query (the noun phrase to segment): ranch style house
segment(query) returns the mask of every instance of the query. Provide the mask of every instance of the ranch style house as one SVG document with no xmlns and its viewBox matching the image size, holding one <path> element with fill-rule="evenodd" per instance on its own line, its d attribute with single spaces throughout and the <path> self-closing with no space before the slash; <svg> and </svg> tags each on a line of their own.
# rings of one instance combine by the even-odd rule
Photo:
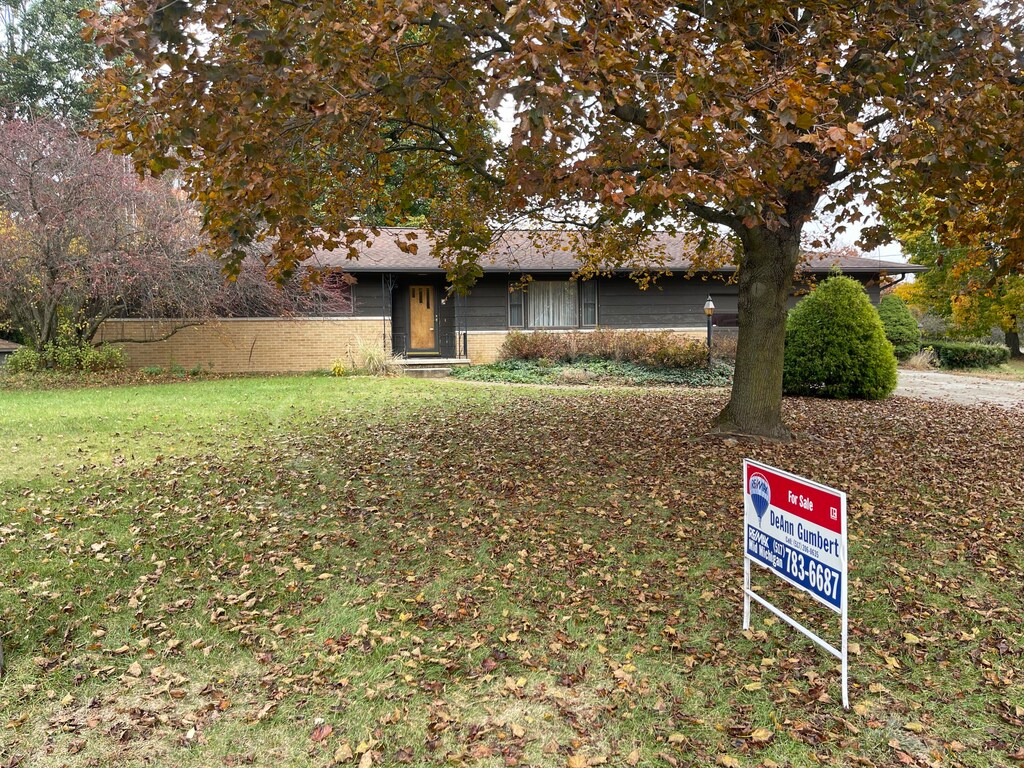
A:
<svg viewBox="0 0 1024 768">
<path fill-rule="evenodd" d="M 130 365 L 210 369 L 215 372 L 307 371 L 330 368 L 336 360 L 354 367 L 368 348 L 384 349 L 413 363 L 493 362 L 506 336 L 512 331 L 586 331 L 598 328 L 658 330 L 702 337 L 706 323 L 703 306 L 710 295 L 715 305 L 713 324 L 724 332 L 737 326 L 736 268 L 729 264 L 705 271 L 692 271 L 692 237 L 661 235 L 650 246 L 651 259 L 634 258 L 631 263 L 584 280 L 575 274 L 580 267 L 570 233 L 514 231 L 503 233 L 480 261 L 484 273 L 464 297 L 450 291 L 445 272 L 432 253 L 426 231 L 385 229 L 352 261 L 344 251 L 318 253 L 312 266 L 344 271 L 351 278 L 330 282 L 349 297 L 347 313 L 329 317 L 222 318 L 174 330 L 180 320 L 114 319 L 103 325 L 99 340 L 120 340 Z M 876 304 L 883 286 L 923 267 L 859 256 L 827 255 L 809 259 L 800 269 L 792 302 L 796 302 L 809 285 L 837 269 L 861 282 Z M 646 289 L 631 276 L 638 264 L 647 265 L 658 277 Z M 398 241 L 415 244 L 415 248 L 399 248 Z"/>
</svg>

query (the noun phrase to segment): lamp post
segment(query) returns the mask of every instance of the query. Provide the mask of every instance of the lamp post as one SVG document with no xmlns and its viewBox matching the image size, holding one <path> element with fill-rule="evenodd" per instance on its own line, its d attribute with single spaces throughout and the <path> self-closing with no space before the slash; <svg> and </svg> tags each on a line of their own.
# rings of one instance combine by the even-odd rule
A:
<svg viewBox="0 0 1024 768">
<path fill-rule="evenodd" d="M 708 366 L 710 369 L 712 362 L 712 322 L 715 309 L 714 302 L 709 294 L 703 308 L 707 319 L 707 337 L 708 359 Z"/>
</svg>

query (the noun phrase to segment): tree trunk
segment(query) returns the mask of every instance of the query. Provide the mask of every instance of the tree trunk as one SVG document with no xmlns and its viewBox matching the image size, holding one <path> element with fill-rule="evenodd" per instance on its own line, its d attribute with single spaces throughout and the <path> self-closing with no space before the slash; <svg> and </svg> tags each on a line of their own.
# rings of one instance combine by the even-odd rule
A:
<svg viewBox="0 0 1024 768">
<path fill-rule="evenodd" d="M 716 429 L 719 433 L 759 436 L 785 440 L 790 436 L 781 416 L 784 343 L 788 301 L 792 288 L 793 276 L 799 257 L 800 231 L 771 232 L 763 227 L 742 232 L 743 256 L 739 274 L 739 331 L 735 373 L 730 401 L 716 419 Z"/>
<path fill-rule="evenodd" d="M 1009 347 L 1011 359 L 1024 359 L 1024 353 L 1021 352 L 1017 318 L 1014 314 L 1012 317 L 1012 324 L 1010 328 L 1005 331 L 1005 344 Z"/>
</svg>

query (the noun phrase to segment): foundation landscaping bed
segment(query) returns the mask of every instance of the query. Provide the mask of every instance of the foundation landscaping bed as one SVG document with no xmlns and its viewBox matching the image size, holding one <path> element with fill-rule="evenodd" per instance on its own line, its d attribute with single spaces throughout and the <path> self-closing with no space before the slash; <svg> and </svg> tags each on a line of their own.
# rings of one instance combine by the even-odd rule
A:
<svg viewBox="0 0 1024 768">
<path fill-rule="evenodd" d="M 0 481 L 0 626 L 8 667 L 0 679 L 0 765 L 24 768 L 111 766 L 566 766 L 1017 766 L 1024 757 L 1024 592 L 1024 552 L 1019 534 L 1021 421 L 1008 411 L 891 399 L 872 403 L 786 399 L 784 412 L 797 437 L 793 444 L 743 443 L 705 437 L 726 396 L 718 390 L 516 388 L 413 379 L 276 377 L 69 390 L 4 392 L 0 404 L 4 470 Z M 746 456 L 849 492 L 851 711 L 841 709 L 837 662 L 756 606 L 750 631 L 742 631 L 742 460 Z M 837 642 L 836 616 L 756 570 L 753 585 L 822 637 Z"/>
<path fill-rule="evenodd" d="M 499 351 L 499 362 L 452 370 L 452 375 L 463 380 L 494 382 L 569 385 L 631 385 L 635 386 L 668 385 L 691 387 L 722 387 L 731 385 L 735 350 L 735 338 L 728 336 L 718 339 L 710 360 L 705 342 L 667 332 L 597 330 L 592 332 L 553 333 L 549 332 L 511 332 Z"/>
<path fill-rule="evenodd" d="M 545 360 L 506 360 L 491 364 L 452 369 L 451 376 L 470 381 L 565 385 L 630 385 L 635 386 L 668 385 L 692 387 L 723 387 L 731 385 L 733 369 L 726 361 L 715 360 L 710 367 L 662 368 L 621 361 L 593 359 L 558 363 Z"/>
</svg>

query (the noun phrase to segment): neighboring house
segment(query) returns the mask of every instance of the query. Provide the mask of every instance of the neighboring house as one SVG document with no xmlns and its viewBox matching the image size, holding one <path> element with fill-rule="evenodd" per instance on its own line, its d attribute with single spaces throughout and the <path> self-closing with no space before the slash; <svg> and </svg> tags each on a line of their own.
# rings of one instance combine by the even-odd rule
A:
<svg viewBox="0 0 1024 768">
<path fill-rule="evenodd" d="M 0 338 L 0 366 L 3 366 L 10 355 L 21 346 L 17 344 Z"/>
<path fill-rule="evenodd" d="M 338 358 L 356 365 L 362 348 L 382 346 L 403 358 L 468 359 L 473 363 L 492 362 L 509 331 L 587 330 L 596 328 L 666 330 L 699 335 L 705 327 L 704 303 L 710 294 L 716 307 L 713 323 L 721 328 L 737 326 L 737 290 L 734 265 L 691 273 L 691 239 L 664 235 L 655 239 L 649 257 L 585 280 L 572 278 L 580 266 L 569 233 L 506 232 L 479 262 L 484 273 L 465 297 L 450 292 L 444 271 L 431 251 L 429 238 L 424 231 L 385 229 L 354 261 L 342 251 L 317 253 L 314 265 L 344 269 L 355 281 L 338 281 L 339 290 L 351 291 L 351 314 L 329 318 L 225 319 L 182 330 L 164 341 L 125 344 L 128 360 L 136 366 L 177 364 L 189 368 L 197 365 L 219 371 L 308 370 L 327 368 Z M 836 268 L 861 281 L 877 304 L 882 282 L 923 268 L 865 257 L 828 256 L 810 260 L 802 269 L 798 293 Z M 165 336 L 171 321 L 109 321 L 101 338 L 147 340 Z M 645 290 L 631 275 L 639 261 L 661 275 Z M 416 244 L 415 254 L 399 247 L 395 239 Z"/>
</svg>

